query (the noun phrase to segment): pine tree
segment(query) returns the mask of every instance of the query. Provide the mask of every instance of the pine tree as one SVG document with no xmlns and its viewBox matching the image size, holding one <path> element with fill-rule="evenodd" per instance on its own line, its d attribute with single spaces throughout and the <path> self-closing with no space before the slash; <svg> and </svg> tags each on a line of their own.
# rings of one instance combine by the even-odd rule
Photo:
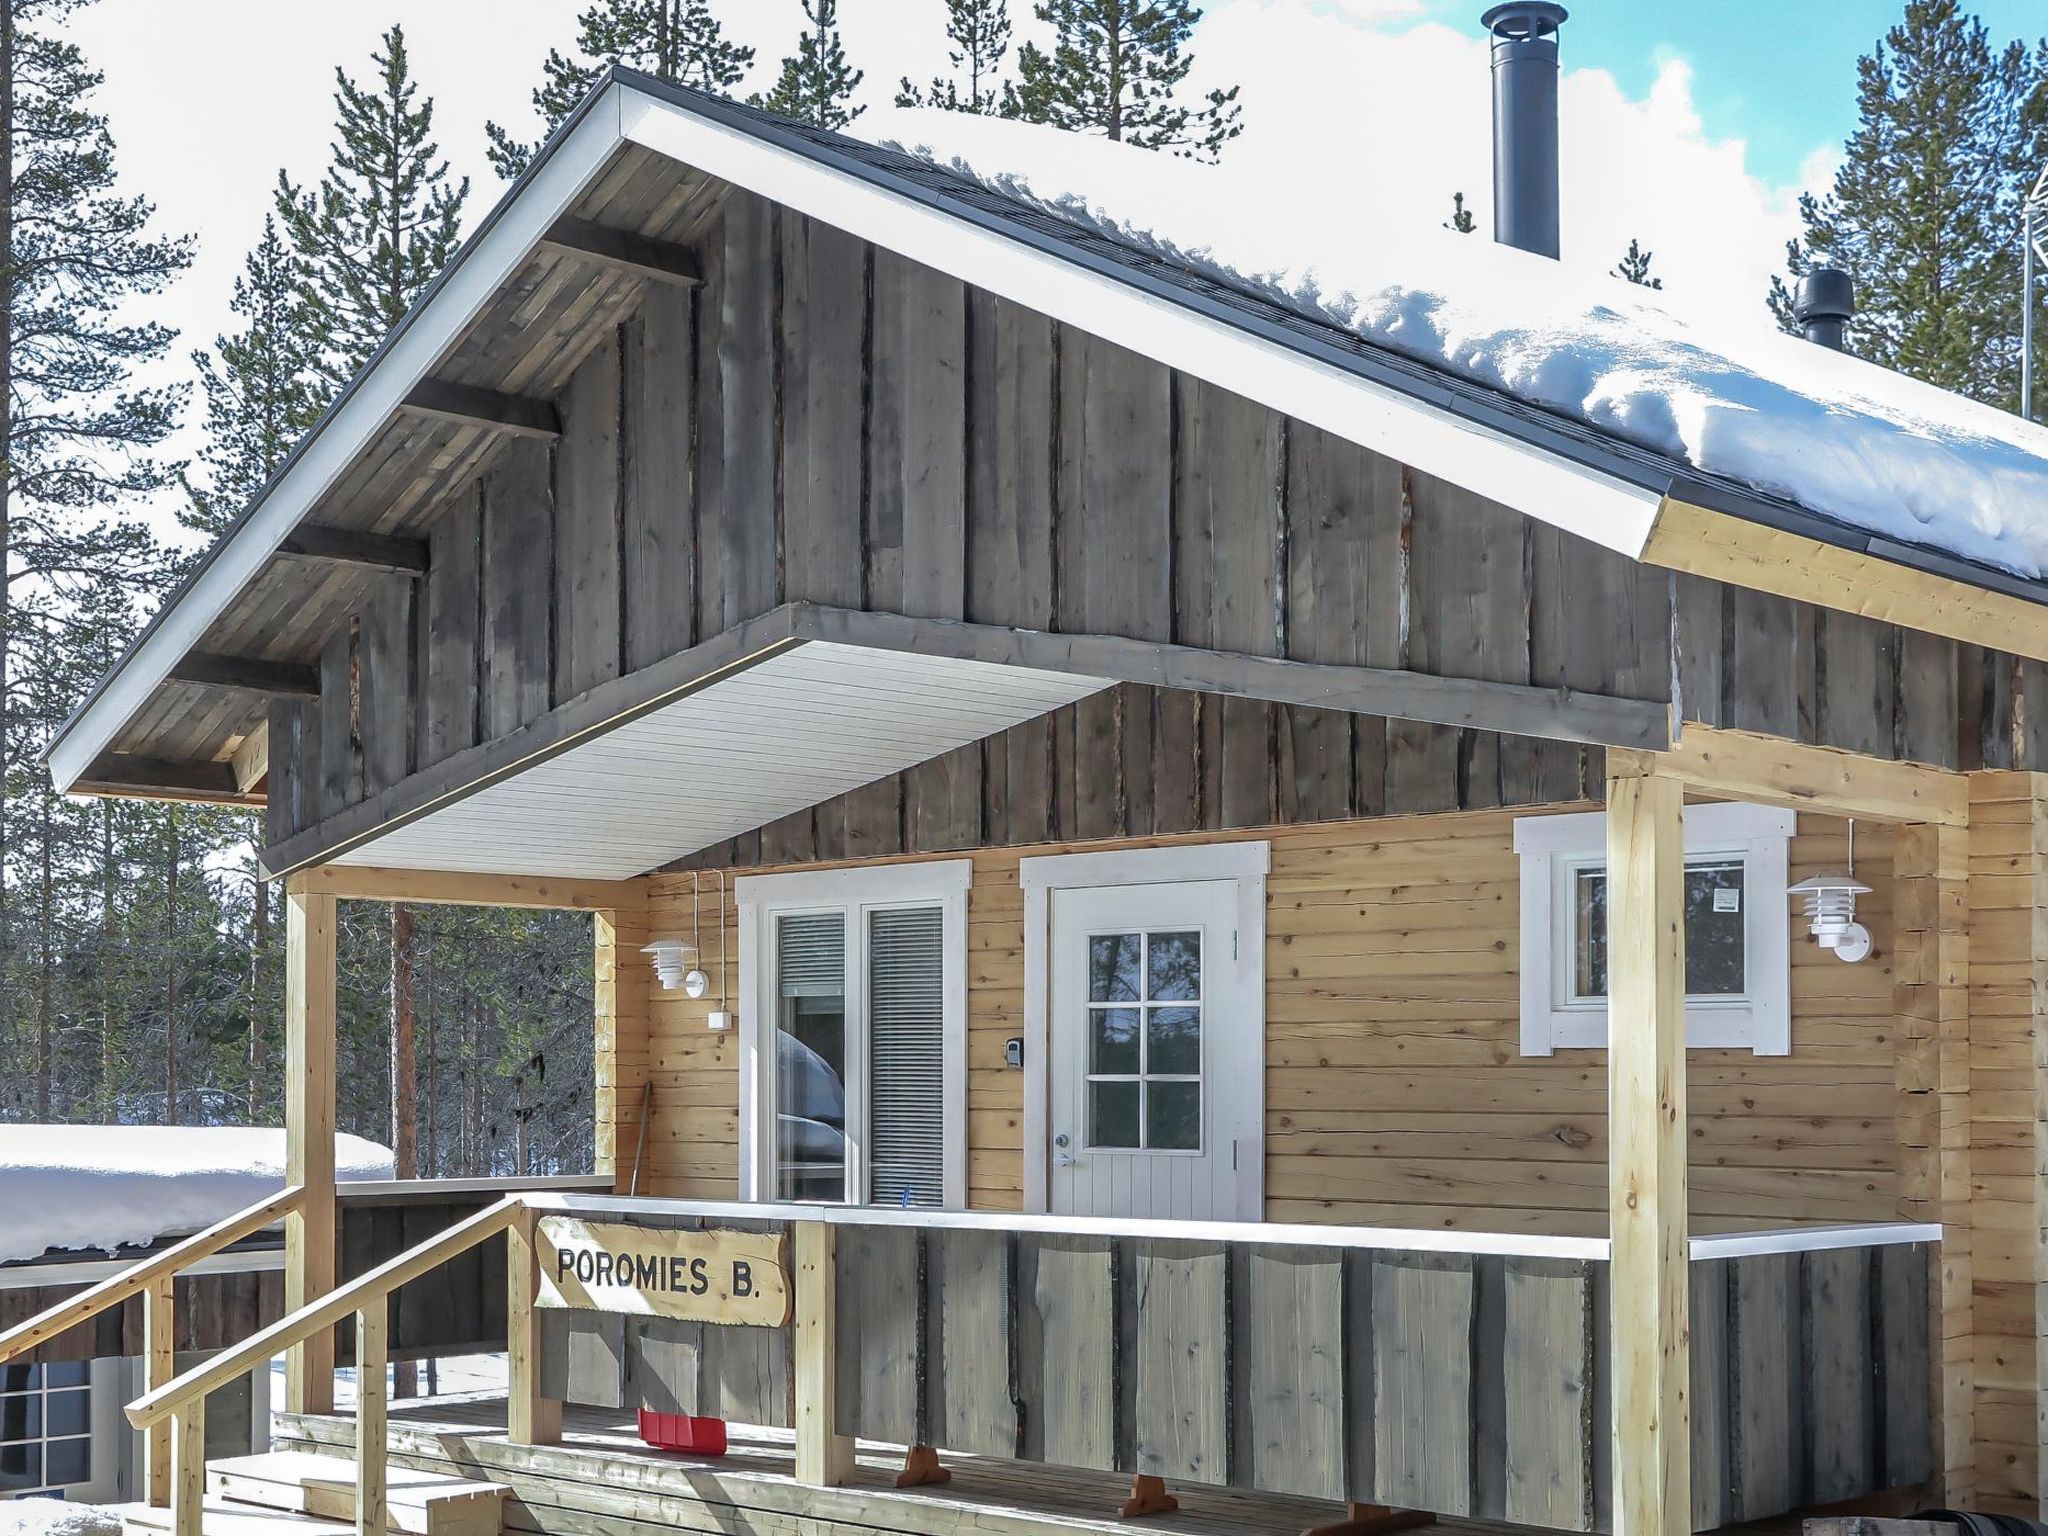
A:
<svg viewBox="0 0 2048 1536">
<path fill-rule="evenodd" d="M 11 720 L 20 669 L 14 651 L 17 596 L 144 582 L 154 574 L 155 548 L 137 523 L 112 511 L 170 482 L 176 470 L 154 454 L 175 423 L 181 392 L 135 385 L 134 372 L 166 354 L 174 335 L 167 327 L 130 321 L 133 304 L 158 292 L 190 265 L 191 242 L 153 234 L 154 207 L 145 197 L 117 195 L 113 137 L 91 99 L 102 80 L 76 45 L 51 30 L 77 7 L 76 0 L 0 0 L 0 254 L 0 694 L 0 784 L 12 776 L 22 738 Z M 14 916 L 8 892 L 15 874 L 9 818 L 0 806 L 0 978 L 14 953 Z M 0 1042 L 9 1034 L 16 1009 L 0 999 Z"/>
<path fill-rule="evenodd" d="M 866 109 L 850 106 L 852 96 L 865 79 L 864 71 L 852 69 L 847 61 L 838 22 L 838 0 L 800 0 L 809 27 L 799 41 L 797 52 L 783 59 L 779 78 L 771 91 L 753 98 L 754 105 L 831 130 L 843 128 Z"/>
<path fill-rule="evenodd" d="M 624 64 L 666 81 L 717 94 L 731 91 L 755 61 L 755 49 L 730 42 L 707 0 L 601 0 L 581 14 L 574 58 L 552 49 L 543 65 L 543 84 L 532 92 L 532 104 L 545 125 L 543 139 L 553 134 L 609 65 Z M 497 123 L 486 124 L 490 160 L 507 180 L 524 171 L 540 144 L 520 142 Z"/>
<path fill-rule="evenodd" d="M 419 99 L 400 26 L 393 26 L 372 58 L 378 75 L 371 89 L 362 88 L 337 66 L 337 134 L 332 161 L 316 189 L 302 189 L 280 171 L 275 207 L 300 267 L 296 285 L 324 381 L 337 388 L 371 354 L 451 256 L 457 244 L 468 181 L 453 182 L 432 135 L 434 99 Z"/>
<path fill-rule="evenodd" d="M 1007 0 L 948 0 L 947 35 L 953 45 L 948 54 L 956 77 L 933 79 L 928 90 L 918 87 L 906 76 L 895 100 L 898 107 L 933 107 L 982 115 L 1014 115 L 1015 88 L 1003 85 L 998 76 L 1010 46 L 1012 29 Z"/>
<path fill-rule="evenodd" d="M 1627 251 L 1610 273 L 1628 282 L 1655 290 L 1662 290 L 1663 284 L 1661 277 L 1653 275 L 1650 270 L 1654 257 L 1654 252 L 1642 249 L 1638 240 L 1632 237 Z"/>
<path fill-rule="evenodd" d="M 217 336 L 214 351 L 196 350 L 193 355 L 206 403 L 206 446 L 199 452 L 205 480 L 185 479 L 191 506 L 180 515 L 186 526 L 212 536 L 223 531 L 282 464 L 297 439 L 319 415 L 323 393 L 316 374 L 320 362 L 299 290 L 304 275 L 299 261 L 282 239 L 274 215 L 265 217 L 262 237 L 236 280 L 229 310 L 243 321 L 240 331 Z"/>
<path fill-rule="evenodd" d="M 2017 395 L 2020 282 L 2019 252 L 2012 236 L 2047 104 L 2048 50 L 2032 55 L 2019 42 L 1996 50 L 1982 24 L 1962 11 L 1958 0 L 1908 0 L 1903 18 L 1858 64 L 1859 120 L 1829 195 L 1800 202 L 1805 234 L 1787 247 L 1791 281 L 1774 277 L 1769 302 L 1780 323 L 1791 329 L 1795 281 L 1818 265 L 1844 267 L 1856 281 L 1859 308 L 1852 330 L 1856 352 L 1878 363 L 1983 400 L 2010 407 Z"/>
<path fill-rule="evenodd" d="M 1473 233 L 1476 227 L 1476 219 L 1465 204 L 1464 193 L 1454 192 L 1452 216 L 1444 222 L 1443 227 L 1456 233 L 1465 234 Z"/>
<path fill-rule="evenodd" d="M 1199 106 L 1181 98 L 1195 58 L 1185 48 L 1202 13 L 1191 0 L 1038 0 L 1036 15 L 1056 31 L 1050 54 L 1029 42 L 1020 50 L 1016 112 L 1027 119 L 1148 148 L 1168 149 L 1195 158 L 1216 160 L 1224 144 L 1243 131 L 1237 88 L 1210 91 Z"/>
</svg>

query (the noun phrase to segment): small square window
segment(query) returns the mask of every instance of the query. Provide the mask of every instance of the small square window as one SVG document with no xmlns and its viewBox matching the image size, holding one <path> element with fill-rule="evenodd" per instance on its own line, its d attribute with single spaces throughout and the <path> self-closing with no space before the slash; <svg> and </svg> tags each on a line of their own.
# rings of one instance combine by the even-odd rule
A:
<svg viewBox="0 0 2048 1536">
<path fill-rule="evenodd" d="M 1796 821 L 1791 812 L 1743 804 L 1690 805 L 1685 811 L 1685 957 L 1689 1046 L 1746 1048 L 1762 1055 L 1789 1051 L 1789 961 L 1788 846 Z M 1541 1055 L 1560 1048 L 1603 1047 L 1607 1039 L 1608 957 L 1605 814 L 1518 818 L 1514 843 L 1521 862 L 1521 1026 L 1523 1055 Z"/>
</svg>

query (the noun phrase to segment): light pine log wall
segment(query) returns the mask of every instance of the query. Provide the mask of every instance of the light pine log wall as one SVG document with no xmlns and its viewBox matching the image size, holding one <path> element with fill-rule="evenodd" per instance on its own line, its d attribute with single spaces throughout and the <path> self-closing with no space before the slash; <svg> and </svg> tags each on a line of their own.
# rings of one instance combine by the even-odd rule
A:
<svg viewBox="0 0 2048 1536">
<path fill-rule="evenodd" d="M 1268 1218 L 1585 1233 L 1605 1229 L 1605 1055 L 1578 1051 L 1527 1060 L 1518 1055 L 1518 867 L 1509 812 L 1481 812 L 1273 829 L 1268 919 Z M 1818 951 L 1792 924 L 1793 1055 L 1774 1059 L 1722 1051 L 1693 1054 L 1692 1206 L 1701 1229 L 1892 1218 L 1900 1200 L 1888 835 L 1864 825 L 1857 840 L 1858 874 L 1876 888 L 1858 907 L 1878 938 L 1878 954 L 1854 967 Z M 1020 855 L 1061 849 L 977 850 L 970 904 L 970 1190 L 977 1208 L 1016 1209 L 1022 1194 L 1022 1074 L 1003 1066 L 1004 1040 L 1022 1033 L 1022 900 L 1016 874 Z M 705 1002 L 654 992 L 648 1058 L 656 1093 L 645 1192 L 715 1198 L 736 1193 L 737 1039 L 704 1029 Z M 1793 880 L 1845 863 L 1843 824 L 1803 815 L 1793 850 Z M 650 927 L 689 932 L 689 876 L 653 877 Z M 704 878 L 704 944 L 716 955 L 716 881 Z M 738 992 L 737 932 L 730 932 L 733 996 Z"/>
</svg>

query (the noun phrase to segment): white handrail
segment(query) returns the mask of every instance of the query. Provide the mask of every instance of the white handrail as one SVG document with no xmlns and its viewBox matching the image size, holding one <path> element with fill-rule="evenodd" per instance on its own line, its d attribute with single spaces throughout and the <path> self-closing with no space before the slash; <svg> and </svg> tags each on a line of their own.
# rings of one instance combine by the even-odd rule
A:
<svg viewBox="0 0 2048 1536">
<path fill-rule="evenodd" d="M 530 1210 L 587 1216 L 681 1216 L 716 1221 L 820 1222 L 838 1226 L 890 1226 L 990 1232 L 1264 1244 L 1445 1254 L 1606 1261 L 1610 1243 L 1603 1237 L 1441 1230 L 1417 1228 L 1085 1217 L 1007 1212 L 971 1212 L 790 1203 L 764 1203 L 538 1192 L 521 1198 Z M 1933 1224 L 1895 1222 L 1790 1228 L 1761 1232 L 1695 1236 L 1690 1242 L 1693 1259 L 1940 1242 L 1943 1228 Z"/>
</svg>

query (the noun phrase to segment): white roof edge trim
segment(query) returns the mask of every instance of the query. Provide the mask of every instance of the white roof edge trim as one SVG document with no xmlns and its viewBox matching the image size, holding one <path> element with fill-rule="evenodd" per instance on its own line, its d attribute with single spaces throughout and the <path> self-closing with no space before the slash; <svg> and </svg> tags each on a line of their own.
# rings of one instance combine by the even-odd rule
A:
<svg viewBox="0 0 2048 1536">
<path fill-rule="evenodd" d="M 910 198 L 628 87 L 622 87 L 623 134 L 632 141 L 881 246 L 1231 391 L 1629 557 L 1640 558 L 1663 497 L 1402 393 Z"/>
<path fill-rule="evenodd" d="M 573 202 L 624 139 L 619 86 L 592 106 L 480 236 L 432 297 L 244 524 L 233 534 L 191 586 L 123 663 L 49 756 L 51 776 L 59 793 L 70 791 L 169 673 L 172 667 L 257 573 L 325 491 L 334 484 L 401 403 L 530 254 L 544 232 Z"/>
</svg>

